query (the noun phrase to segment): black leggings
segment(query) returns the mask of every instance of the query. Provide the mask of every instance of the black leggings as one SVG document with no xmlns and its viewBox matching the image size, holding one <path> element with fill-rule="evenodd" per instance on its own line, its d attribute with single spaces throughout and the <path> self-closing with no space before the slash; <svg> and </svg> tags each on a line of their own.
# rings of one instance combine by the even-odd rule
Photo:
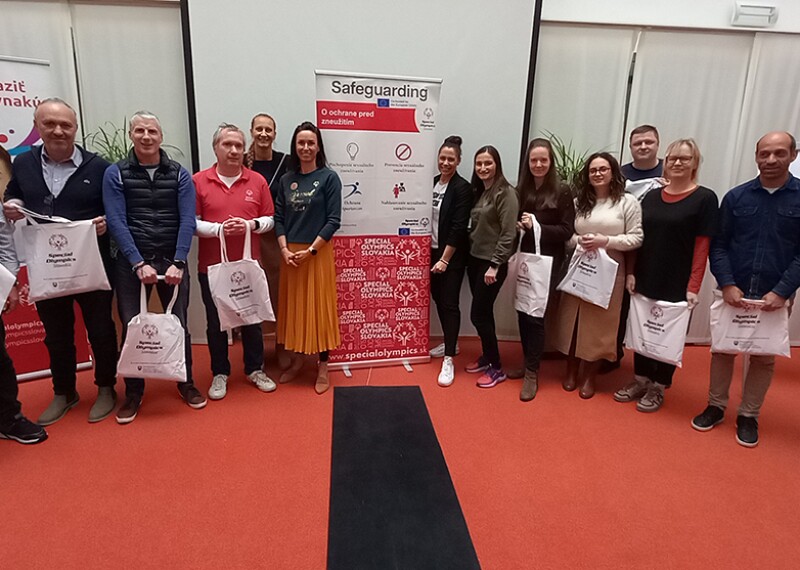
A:
<svg viewBox="0 0 800 570">
<path fill-rule="evenodd" d="M 455 356 L 457 342 L 460 328 L 461 316 L 459 304 L 461 287 L 465 271 L 465 267 L 448 267 L 444 273 L 431 273 L 430 280 L 432 298 L 434 300 L 444 336 L 445 356 Z"/>
<path fill-rule="evenodd" d="M 483 279 L 490 266 L 490 262 L 470 256 L 467 271 L 469 283 L 473 298 L 471 308 L 470 318 L 478 333 L 481 340 L 483 356 L 492 366 L 499 369 L 501 365 L 495 326 L 494 311 L 494 303 L 507 275 L 508 267 L 505 263 L 498 268 L 496 282 L 488 286 Z"/>
</svg>

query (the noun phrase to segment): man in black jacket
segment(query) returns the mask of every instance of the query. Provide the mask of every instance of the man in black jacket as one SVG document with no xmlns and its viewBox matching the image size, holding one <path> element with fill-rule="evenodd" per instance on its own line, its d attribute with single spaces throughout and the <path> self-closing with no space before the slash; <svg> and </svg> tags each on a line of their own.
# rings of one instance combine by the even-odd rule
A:
<svg viewBox="0 0 800 570">
<path fill-rule="evenodd" d="M 159 119 L 150 112 L 140 111 L 133 114 L 129 124 L 129 134 L 133 147 L 128 157 L 108 168 L 104 177 L 103 192 L 110 231 L 119 247 L 115 268 L 118 308 L 125 336 L 128 322 L 140 311 L 140 292 L 142 284 L 147 285 L 148 294 L 154 285 L 165 308 L 173 294 L 174 286 L 178 288 L 177 299 L 172 311 L 180 320 L 185 336 L 185 360 L 187 381 L 177 385 L 182 399 L 193 409 L 202 409 L 208 402 L 195 386 L 192 377 L 191 339 L 187 326 L 189 294 L 189 275 L 186 263 L 196 226 L 196 203 L 195 190 L 190 174 L 178 163 L 170 159 L 162 149 L 163 135 Z M 144 391 L 144 378 L 126 378 L 126 399 L 116 414 L 117 423 L 124 424 L 132 422 L 137 416 Z M 163 282 L 158 280 L 159 274 L 164 276 Z"/>
<path fill-rule="evenodd" d="M 63 217 L 73 220 L 93 220 L 106 272 L 110 278 L 110 251 L 102 197 L 102 177 L 109 163 L 75 144 L 77 117 L 75 111 L 64 101 L 53 98 L 42 101 L 34 111 L 34 122 L 44 144 L 18 156 L 13 165 L 12 178 L 5 192 L 4 214 L 8 220 L 21 220 L 23 216 L 16 206 L 23 206 L 42 215 Z M 89 422 L 101 421 L 113 411 L 117 399 L 114 387 L 116 379 L 117 345 L 116 331 L 111 314 L 112 291 L 99 290 L 40 301 L 35 304 L 45 330 L 45 343 L 48 349 L 55 397 L 38 419 L 38 423 L 46 426 L 58 421 L 79 401 L 76 385 L 76 351 L 74 339 L 74 303 L 80 306 L 94 357 L 95 383 L 98 387 L 98 396 L 89 414 Z"/>
</svg>

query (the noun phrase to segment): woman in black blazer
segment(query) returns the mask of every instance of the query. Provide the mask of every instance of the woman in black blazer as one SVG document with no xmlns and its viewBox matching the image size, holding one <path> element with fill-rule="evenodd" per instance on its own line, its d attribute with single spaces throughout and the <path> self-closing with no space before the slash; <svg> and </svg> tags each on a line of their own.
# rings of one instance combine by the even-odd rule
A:
<svg viewBox="0 0 800 570">
<path fill-rule="evenodd" d="M 474 199 L 471 184 L 458 174 L 457 169 L 461 159 L 461 136 L 449 136 L 439 149 L 438 160 L 439 175 L 434 178 L 433 199 L 431 267 L 431 294 L 436 305 L 444 336 L 444 343 L 431 350 L 431 356 L 445 356 L 438 379 L 439 386 L 448 386 L 453 383 L 454 375 L 453 357 L 457 352 L 457 343 L 461 319 L 459 305 L 460 292 L 469 252 L 468 225 Z"/>
</svg>

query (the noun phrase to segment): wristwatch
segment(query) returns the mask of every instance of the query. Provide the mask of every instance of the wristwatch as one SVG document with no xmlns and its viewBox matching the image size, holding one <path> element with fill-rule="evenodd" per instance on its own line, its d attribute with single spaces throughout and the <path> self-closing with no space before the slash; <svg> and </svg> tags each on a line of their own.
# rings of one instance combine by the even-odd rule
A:
<svg viewBox="0 0 800 570">
<path fill-rule="evenodd" d="M 312 256 L 316 256 L 318 252 L 313 246 L 309 246 L 308 250 L 309 252 Z"/>
<path fill-rule="evenodd" d="M 185 270 L 186 266 L 186 261 L 182 260 L 173 260 L 172 265 L 181 270 Z"/>
</svg>

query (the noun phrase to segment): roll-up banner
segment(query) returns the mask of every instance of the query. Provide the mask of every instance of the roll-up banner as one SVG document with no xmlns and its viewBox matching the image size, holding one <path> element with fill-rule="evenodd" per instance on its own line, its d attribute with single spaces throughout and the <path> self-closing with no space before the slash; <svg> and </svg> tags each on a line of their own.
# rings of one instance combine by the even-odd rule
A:
<svg viewBox="0 0 800 570">
<path fill-rule="evenodd" d="M 4 55 L 0 55 L 0 144 L 13 156 L 29 150 L 32 145 L 40 140 L 39 134 L 33 125 L 33 114 L 36 107 L 41 100 L 52 95 L 51 67 L 48 61 Z"/>
<path fill-rule="evenodd" d="M 429 362 L 429 275 L 432 180 L 435 174 L 437 146 L 435 136 L 441 80 L 323 71 L 316 71 L 317 124 L 322 132 L 328 164 L 342 179 L 342 225 L 334 239 L 337 273 L 338 306 L 342 346 L 331 353 L 331 367 L 342 368 Z"/>
<path fill-rule="evenodd" d="M 49 61 L 0 54 L 0 144 L 9 152 L 13 159 L 41 140 L 33 124 L 34 110 L 41 100 L 54 95 L 51 67 Z M 3 315 L 6 337 L 6 347 L 15 367 L 19 381 L 50 376 L 49 357 L 44 341 L 45 333 L 34 304 L 28 298 L 27 269 L 23 266 L 18 275 L 20 302 L 17 309 Z M 76 312 L 75 340 L 78 369 L 91 368 L 90 352 L 85 327 L 80 312 Z M 21 263 L 26 259 L 18 234 L 21 227 L 17 227 L 15 236 L 16 250 Z M 0 223 L 6 222 L 0 214 Z"/>
</svg>

